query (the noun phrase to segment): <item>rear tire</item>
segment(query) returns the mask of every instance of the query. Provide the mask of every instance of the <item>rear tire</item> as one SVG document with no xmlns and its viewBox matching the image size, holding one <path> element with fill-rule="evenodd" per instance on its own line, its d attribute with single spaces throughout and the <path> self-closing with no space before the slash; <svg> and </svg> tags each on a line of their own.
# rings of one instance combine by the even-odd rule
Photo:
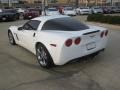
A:
<svg viewBox="0 0 120 90">
<path fill-rule="evenodd" d="M 11 45 L 16 45 L 16 44 L 15 40 L 11 31 L 8 31 L 8 35 L 9 41 Z"/>
<path fill-rule="evenodd" d="M 45 46 L 39 43 L 36 47 L 36 54 L 38 62 L 39 63 L 41 67 L 46 68 L 50 68 L 54 66 L 53 60 L 52 59 L 48 51 Z"/>
<path fill-rule="evenodd" d="M 6 21 L 8 19 L 6 17 L 2 17 L 2 21 Z"/>
</svg>

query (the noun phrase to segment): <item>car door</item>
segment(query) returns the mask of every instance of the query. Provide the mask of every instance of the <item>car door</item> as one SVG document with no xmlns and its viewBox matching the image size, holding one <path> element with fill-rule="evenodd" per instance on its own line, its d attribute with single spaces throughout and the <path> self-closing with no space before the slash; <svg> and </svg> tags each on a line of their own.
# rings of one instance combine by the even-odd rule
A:
<svg viewBox="0 0 120 90">
<path fill-rule="evenodd" d="M 40 21 L 35 20 L 31 20 L 29 21 L 23 26 L 23 30 L 18 31 L 18 37 L 20 37 L 20 38 L 19 42 L 20 41 L 22 45 L 23 46 L 29 50 L 32 51 L 34 47 L 34 42 L 35 36 L 38 31 L 38 27 L 40 23 Z"/>
</svg>

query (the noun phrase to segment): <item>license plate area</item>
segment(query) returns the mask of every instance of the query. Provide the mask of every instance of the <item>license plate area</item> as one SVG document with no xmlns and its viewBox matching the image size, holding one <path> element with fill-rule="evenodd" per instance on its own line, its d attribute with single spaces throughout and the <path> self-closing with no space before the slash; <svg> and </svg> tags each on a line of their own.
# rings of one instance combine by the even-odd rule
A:
<svg viewBox="0 0 120 90">
<path fill-rule="evenodd" d="M 95 48 L 96 48 L 96 43 L 94 42 L 93 42 L 86 44 L 86 46 L 87 50 L 91 50 Z"/>
</svg>

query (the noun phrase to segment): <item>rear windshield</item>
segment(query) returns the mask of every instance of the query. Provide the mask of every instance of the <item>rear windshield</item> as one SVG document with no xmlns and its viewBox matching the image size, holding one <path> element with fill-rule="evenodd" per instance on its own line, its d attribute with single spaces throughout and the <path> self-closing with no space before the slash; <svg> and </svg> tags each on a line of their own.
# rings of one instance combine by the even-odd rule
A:
<svg viewBox="0 0 120 90">
<path fill-rule="evenodd" d="M 60 18 L 49 20 L 43 25 L 42 30 L 52 30 L 65 31 L 78 31 L 82 30 L 89 29 L 89 27 L 82 23 L 78 21 L 73 19 L 74 18 L 67 17 L 65 18 Z"/>
</svg>

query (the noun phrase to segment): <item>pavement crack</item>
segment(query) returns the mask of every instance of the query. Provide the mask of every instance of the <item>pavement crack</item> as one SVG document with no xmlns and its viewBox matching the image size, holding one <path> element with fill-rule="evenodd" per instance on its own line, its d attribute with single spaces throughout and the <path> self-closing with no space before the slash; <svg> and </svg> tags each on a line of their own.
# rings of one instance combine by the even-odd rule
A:
<svg viewBox="0 0 120 90">
<path fill-rule="evenodd" d="M 32 84 L 39 83 L 39 84 L 44 82 L 57 80 L 70 77 L 73 75 L 69 74 L 70 75 L 67 74 L 65 75 L 61 75 L 53 77 L 49 77 L 45 79 L 41 80 L 37 80 L 33 81 L 25 82 L 20 83 L 12 87 L 5 89 L 3 90 L 13 90 L 13 89 L 24 85 L 28 85 Z"/>
</svg>

